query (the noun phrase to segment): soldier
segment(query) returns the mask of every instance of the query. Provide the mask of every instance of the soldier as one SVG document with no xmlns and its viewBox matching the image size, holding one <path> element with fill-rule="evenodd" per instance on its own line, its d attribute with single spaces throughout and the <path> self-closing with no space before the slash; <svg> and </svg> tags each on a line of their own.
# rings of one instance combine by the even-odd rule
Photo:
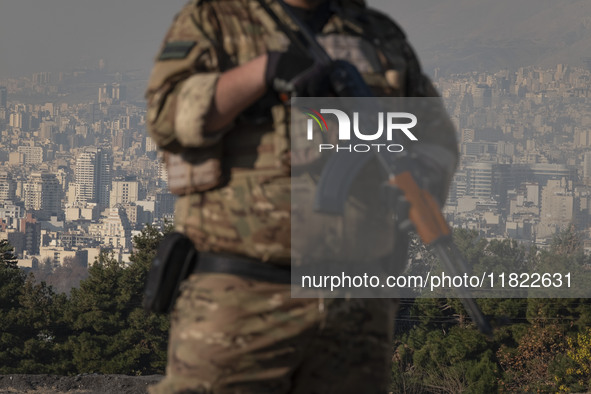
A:
<svg viewBox="0 0 591 394">
<path fill-rule="evenodd" d="M 309 69 L 313 61 L 292 44 L 257 0 L 192 0 L 181 10 L 165 38 L 149 81 L 147 125 L 149 133 L 165 152 L 171 192 L 179 195 L 175 213 L 175 229 L 186 234 L 200 252 L 199 269 L 186 280 L 171 316 L 171 328 L 166 377 L 149 391 L 156 393 L 387 393 L 391 354 L 391 339 L 394 318 L 391 300 L 291 299 L 289 280 L 290 248 L 290 173 L 289 108 L 278 99 L 277 81 L 298 81 L 295 87 L 299 95 L 323 97 L 332 94 L 325 82 L 329 68 Z M 436 96 L 399 27 L 386 16 L 366 7 L 364 0 L 284 0 L 294 13 L 326 44 L 328 53 L 354 63 L 377 96 Z M 454 129 L 448 126 L 436 134 L 421 136 L 421 140 L 445 153 L 439 167 L 447 180 L 452 174 L 457 156 Z M 290 28 L 296 29 L 275 0 L 264 0 Z"/>
</svg>

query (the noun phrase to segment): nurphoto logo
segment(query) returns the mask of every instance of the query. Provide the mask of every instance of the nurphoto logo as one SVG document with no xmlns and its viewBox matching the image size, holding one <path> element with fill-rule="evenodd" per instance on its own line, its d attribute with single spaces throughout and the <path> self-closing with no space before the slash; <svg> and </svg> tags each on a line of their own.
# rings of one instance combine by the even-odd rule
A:
<svg viewBox="0 0 591 394">
<path fill-rule="evenodd" d="M 399 143 L 400 139 L 397 133 L 402 132 L 410 141 L 417 141 L 416 136 L 409 130 L 417 125 L 417 118 L 414 114 L 406 112 L 377 112 L 377 132 L 374 118 L 372 121 L 374 125 L 371 130 L 360 130 L 360 123 L 369 123 L 360 121 L 359 112 L 353 112 L 353 119 L 352 123 L 349 115 L 340 109 L 321 109 L 317 111 L 310 108 L 304 108 L 304 114 L 310 117 L 307 121 L 307 140 L 313 140 L 315 123 L 323 134 L 328 132 L 328 123 L 322 114 L 334 115 L 338 124 L 338 138 L 339 142 L 375 141 L 384 141 L 384 131 L 386 143 L 377 143 L 333 144 L 323 143 L 318 146 L 319 152 L 332 150 L 336 151 L 363 152 L 375 151 L 379 152 L 383 150 L 394 153 L 402 152 L 405 148 Z"/>
</svg>

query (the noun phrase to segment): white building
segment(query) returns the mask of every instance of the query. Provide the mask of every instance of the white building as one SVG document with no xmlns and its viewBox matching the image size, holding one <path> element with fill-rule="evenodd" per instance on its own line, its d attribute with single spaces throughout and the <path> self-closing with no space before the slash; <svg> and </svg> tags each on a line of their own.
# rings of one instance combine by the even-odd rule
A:
<svg viewBox="0 0 591 394">
<path fill-rule="evenodd" d="M 15 198 L 16 186 L 16 182 L 12 178 L 9 172 L 4 171 L 0 171 L 0 202 L 14 202 Z"/>
<path fill-rule="evenodd" d="M 139 183 L 136 181 L 113 181 L 111 190 L 110 195 L 110 203 L 111 207 L 112 207 L 118 204 L 123 204 L 132 203 L 138 200 L 139 188 Z"/>
<path fill-rule="evenodd" d="M 75 177 L 77 186 L 76 195 L 77 202 L 94 202 L 98 204 L 101 209 L 110 206 L 109 202 L 111 185 L 112 159 L 108 151 L 100 148 L 87 148 L 85 151 L 79 154 L 76 160 Z M 73 201 L 68 202 L 73 203 Z"/>
<path fill-rule="evenodd" d="M 574 193 L 568 186 L 568 182 L 563 179 L 561 180 L 549 180 L 547 184 L 542 190 L 541 220 L 543 224 L 563 227 L 568 225 L 574 218 Z"/>
<path fill-rule="evenodd" d="M 37 164 L 41 164 L 43 161 L 43 148 L 36 146 L 20 146 L 17 148 L 17 152 L 23 154 L 24 164 L 26 165 Z"/>
<path fill-rule="evenodd" d="M 41 217 L 49 218 L 51 216 L 57 216 L 61 210 L 61 188 L 55 174 L 37 172 L 31 174 L 29 181 L 23 184 L 23 197 L 25 209 L 39 211 Z"/>
<path fill-rule="evenodd" d="M 132 247 L 131 236 L 131 227 L 126 215 L 125 210 L 118 206 L 109 209 L 109 215 L 101 220 L 100 234 L 102 246 L 123 249 L 129 249 Z"/>
</svg>

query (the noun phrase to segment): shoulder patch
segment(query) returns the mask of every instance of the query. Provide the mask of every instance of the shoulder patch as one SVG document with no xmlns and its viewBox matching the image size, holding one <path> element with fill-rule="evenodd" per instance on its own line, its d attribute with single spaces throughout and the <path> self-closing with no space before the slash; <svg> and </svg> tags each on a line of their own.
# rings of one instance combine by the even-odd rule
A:
<svg viewBox="0 0 591 394">
<path fill-rule="evenodd" d="M 166 43 L 163 49 L 158 57 L 158 60 L 162 60 L 183 59 L 187 57 L 190 52 L 197 43 L 194 41 L 172 41 L 167 43 Z"/>
</svg>

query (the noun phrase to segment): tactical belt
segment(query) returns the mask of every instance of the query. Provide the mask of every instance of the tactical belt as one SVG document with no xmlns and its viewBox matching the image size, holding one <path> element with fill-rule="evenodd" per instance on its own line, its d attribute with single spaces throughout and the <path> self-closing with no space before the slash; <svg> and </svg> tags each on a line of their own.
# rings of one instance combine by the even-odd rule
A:
<svg viewBox="0 0 591 394">
<path fill-rule="evenodd" d="M 235 256 L 229 256 L 200 252 L 197 264 L 193 272 L 198 273 L 224 273 L 231 274 L 255 280 L 281 284 L 291 284 L 291 269 L 287 266 L 280 266 L 261 262 L 257 260 Z"/>
</svg>

